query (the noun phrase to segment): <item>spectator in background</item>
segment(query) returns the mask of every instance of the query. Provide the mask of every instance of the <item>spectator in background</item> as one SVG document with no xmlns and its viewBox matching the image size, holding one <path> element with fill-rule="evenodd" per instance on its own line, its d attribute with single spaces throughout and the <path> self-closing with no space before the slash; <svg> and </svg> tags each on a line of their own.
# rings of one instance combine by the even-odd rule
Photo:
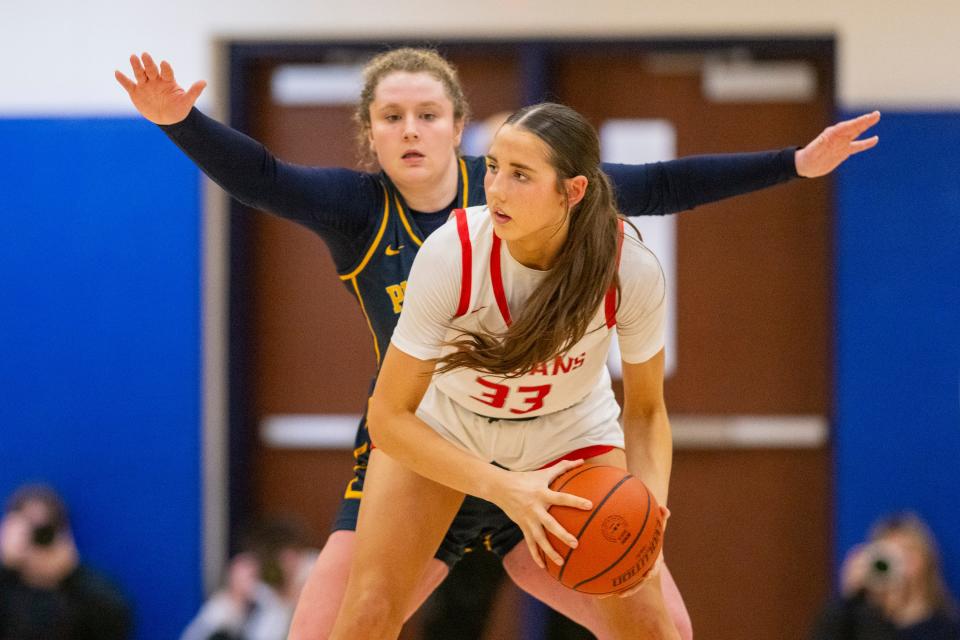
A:
<svg viewBox="0 0 960 640">
<path fill-rule="evenodd" d="M 960 625 L 957 620 L 955 606 L 942 575 L 934 537 L 922 520 L 914 514 L 903 514 L 881 520 L 873 527 L 869 542 L 855 547 L 848 553 L 841 570 L 841 597 L 827 606 L 817 621 L 812 636 L 813 640 L 960 640 Z"/>
<path fill-rule="evenodd" d="M 227 572 L 225 585 L 208 600 L 181 636 L 181 640 L 282 640 L 286 638 L 295 605 L 317 555 L 316 550 L 307 547 L 299 527 L 288 521 L 280 519 L 270 519 L 253 528 L 245 538 L 242 551 L 231 559 Z"/>
<path fill-rule="evenodd" d="M 119 591 L 104 578 L 81 562 L 70 528 L 66 506 L 60 496 L 51 488 L 41 485 L 28 485 L 20 488 L 11 497 L 0 526 L 0 640 L 118 640 L 130 637 L 132 629 L 131 609 Z"/>
</svg>

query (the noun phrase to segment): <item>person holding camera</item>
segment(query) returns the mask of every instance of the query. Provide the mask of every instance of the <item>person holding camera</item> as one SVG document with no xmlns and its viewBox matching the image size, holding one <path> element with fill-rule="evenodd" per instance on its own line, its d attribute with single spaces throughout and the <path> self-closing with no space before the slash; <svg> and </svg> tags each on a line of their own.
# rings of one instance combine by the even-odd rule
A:
<svg viewBox="0 0 960 640">
<path fill-rule="evenodd" d="M 104 578 L 81 562 L 70 528 L 65 504 L 58 494 L 50 488 L 42 485 L 27 485 L 17 490 L 10 499 L 0 525 L 0 640 L 120 640 L 130 637 L 132 630 L 132 614 L 129 606 L 121 594 Z"/>
<path fill-rule="evenodd" d="M 915 514 L 903 514 L 882 519 L 873 527 L 869 542 L 856 546 L 847 554 L 841 569 L 841 597 L 827 605 L 815 623 L 812 640 L 960 640 L 960 626 L 953 601 L 942 576 L 935 540 L 924 522 Z"/>
</svg>

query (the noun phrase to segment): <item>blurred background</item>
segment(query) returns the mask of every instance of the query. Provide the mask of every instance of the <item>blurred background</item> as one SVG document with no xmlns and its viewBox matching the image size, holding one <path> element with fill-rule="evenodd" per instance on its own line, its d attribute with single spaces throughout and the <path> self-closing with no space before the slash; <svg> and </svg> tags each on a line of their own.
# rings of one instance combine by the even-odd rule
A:
<svg viewBox="0 0 960 640">
<path fill-rule="evenodd" d="M 112 75 L 140 50 L 171 61 L 181 84 L 209 80 L 199 108 L 264 142 L 280 158 L 307 164 L 356 166 L 351 115 L 356 68 L 389 45 L 433 45 L 458 66 L 476 121 L 546 98 L 570 104 L 598 126 L 654 125 L 658 157 L 802 146 L 835 120 L 880 108 L 880 146 L 824 179 L 792 183 L 673 217 L 662 250 L 671 254 L 675 317 L 667 398 L 676 436 L 667 555 L 700 639 L 802 638 L 835 585 L 838 562 L 878 516 L 908 508 L 922 515 L 939 540 L 949 585 L 960 592 L 960 469 L 960 86 L 956 74 L 960 4 L 928 0 L 910 6 L 864 2 L 673 3 L 553 0 L 514 2 L 220 2 L 175 0 L 153 8 L 104 1 L 0 5 L 0 388 L 0 498 L 27 481 L 48 481 L 66 498 L 81 555 L 115 580 L 134 604 L 138 640 L 176 638 L 220 578 L 245 523 L 280 513 L 301 519 L 310 545 L 321 546 L 352 470 L 351 439 L 376 361 L 362 315 L 338 280 L 322 241 L 307 231 L 228 201 L 157 128 L 136 115 Z M 544 611 L 505 586 L 485 637 L 546 637 Z M 422 637 L 415 619 L 404 637 Z"/>
</svg>

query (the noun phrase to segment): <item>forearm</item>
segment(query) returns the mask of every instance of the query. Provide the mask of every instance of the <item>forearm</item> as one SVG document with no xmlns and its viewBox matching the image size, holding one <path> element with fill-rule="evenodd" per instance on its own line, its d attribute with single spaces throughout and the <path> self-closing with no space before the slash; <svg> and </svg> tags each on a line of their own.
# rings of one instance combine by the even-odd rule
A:
<svg viewBox="0 0 960 640">
<path fill-rule="evenodd" d="M 276 160 L 265 147 L 255 140 L 207 116 L 194 107 L 185 120 L 175 124 L 159 126 L 166 135 L 206 174 L 233 197 L 248 205 L 262 207 L 266 201 L 271 201 L 276 177 Z"/>
<path fill-rule="evenodd" d="M 662 408 L 643 413 L 625 409 L 623 423 L 625 439 L 625 448 L 628 470 L 636 477 L 640 478 L 648 487 L 662 506 L 667 506 L 670 478 L 672 466 L 672 434 L 666 409 Z"/>
<path fill-rule="evenodd" d="M 477 457 L 448 441 L 412 413 L 401 410 L 388 411 L 376 410 L 372 401 L 368 421 L 372 440 L 377 448 L 420 475 L 464 493 L 491 500 L 499 483 L 509 472 L 499 468 Z"/>
<path fill-rule="evenodd" d="M 797 178 L 794 148 L 784 150 L 749 153 L 693 156 L 676 160 L 646 165 L 604 165 L 615 184 L 620 211 L 629 216 L 670 214 L 691 209 L 697 206 L 752 192 Z"/>
</svg>

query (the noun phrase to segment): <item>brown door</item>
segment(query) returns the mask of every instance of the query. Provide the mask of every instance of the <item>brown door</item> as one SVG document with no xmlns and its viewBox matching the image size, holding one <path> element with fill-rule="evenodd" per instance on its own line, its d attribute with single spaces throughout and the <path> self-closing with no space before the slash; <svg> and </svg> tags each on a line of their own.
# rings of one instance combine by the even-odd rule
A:
<svg viewBox="0 0 960 640">
<path fill-rule="evenodd" d="M 830 180 L 803 181 L 710 205 L 679 217 L 677 232 L 677 367 L 665 386 L 669 413 L 696 423 L 696 416 L 828 416 L 831 402 L 830 350 L 831 228 Z M 691 614 L 698 638 L 802 638 L 829 589 L 830 469 L 827 449 L 692 449 L 676 447 L 670 498 L 672 513 L 665 551 Z M 578 53 L 559 58 L 554 70 L 558 97 L 600 124 L 608 118 L 663 118 L 675 124 L 678 155 L 771 149 L 809 141 L 830 122 L 832 102 L 830 64 L 816 57 L 806 61 L 817 71 L 817 91 L 809 100 L 710 102 L 702 90 L 703 59 L 699 55 Z"/>
</svg>

